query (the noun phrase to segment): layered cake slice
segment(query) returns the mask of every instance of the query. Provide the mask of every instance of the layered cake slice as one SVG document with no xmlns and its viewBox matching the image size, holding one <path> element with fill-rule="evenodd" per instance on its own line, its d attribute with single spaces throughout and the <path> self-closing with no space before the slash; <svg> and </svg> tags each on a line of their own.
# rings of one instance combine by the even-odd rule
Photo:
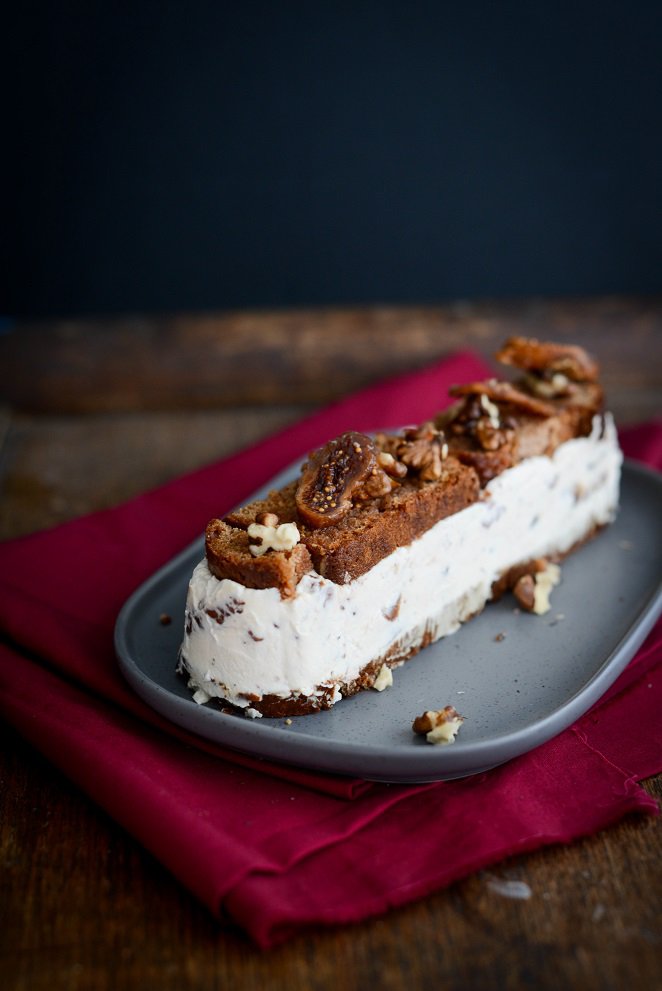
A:
<svg viewBox="0 0 662 991">
<path fill-rule="evenodd" d="M 524 372 L 514 383 L 493 379 L 461 385 L 451 391 L 457 402 L 432 421 L 391 434 L 344 433 L 310 455 L 296 481 L 207 525 L 204 556 L 190 580 L 179 666 L 199 703 L 213 699 L 250 716 L 290 716 L 319 711 L 362 689 L 387 685 L 391 670 L 430 643 L 454 631 L 507 588 L 517 585 L 538 612 L 554 570 L 549 567 L 614 518 L 618 502 L 621 456 L 612 419 L 603 412 L 597 366 L 581 348 L 512 337 L 497 355 L 501 361 Z"/>
</svg>

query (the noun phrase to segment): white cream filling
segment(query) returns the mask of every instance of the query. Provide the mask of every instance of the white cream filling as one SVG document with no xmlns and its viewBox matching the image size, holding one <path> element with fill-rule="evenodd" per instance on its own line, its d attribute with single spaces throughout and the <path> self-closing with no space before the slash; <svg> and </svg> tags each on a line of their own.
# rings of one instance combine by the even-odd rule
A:
<svg viewBox="0 0 662 991">
<path fill-rule="evenodd" d="M 427 633 L 433 640 L 456 631 L 462 622 L 481 609 L 491 596 L 492 584 L 508 569 L 529 559 L 567 551 L 597 526 L 611 522 L 617 510 L 622 457 L 610 415 L 604 423 L 596 416 L 591 436 L 567 441 L 551 455 L 530 458 L 492 480 L 477 503 L 441 521 L 409 545 L 396 550 L 362 576 L 342 586 L 311 572 L 302 578 L 292 599 L 282 599 L 277 589 L 251 589 L 230 580 L 218 580 L 210 573 L 205 559 L 194 570 L 187 597 L 187 625 L 180 656 L 193 688 L 245 708 L 264 696 L 315 695 L 321 686 L 335 687 L 333 702 L 342 698 L 337 686 L 355 679 L 366 665 L 394 650 L 403 655 Z"/>
</svg>

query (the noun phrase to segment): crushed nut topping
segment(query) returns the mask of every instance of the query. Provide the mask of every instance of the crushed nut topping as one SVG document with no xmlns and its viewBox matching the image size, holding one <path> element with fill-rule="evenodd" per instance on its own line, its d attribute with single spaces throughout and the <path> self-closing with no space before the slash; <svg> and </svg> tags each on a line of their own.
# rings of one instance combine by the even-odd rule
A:
<svg viewBox="0 0 662 991">
<path fill-rule="evenodd" d="M 495 379 L 489 379 L 482 382 L 475 382 L 453 387 L 450 391 L 451 395 L 461 397 L 479 397 L 484 395 L 494 404 L 503 404 L 526 413 L 546 417 L 552 415 L 556 412 L 555 408 L 548 403 L 534 397 L 520 389 L 515 384 Z M 481 413 L 485 412 L 481 404 Z"/>
<path fill-rule="evenodd" d="M 395 460 L 397 456 L 397 450 L 402 441 L 401 435 L 379 433 L 374 436 L 375 443 L 380 453 L 390 454 Z"/>
<path fill-rule="evenodd" d="M 473 438 L 481 449 L 485 451 L 496 451 L 507 443 L 512 435 L 511 421 L 507 418 L 502 419 L 498 407 L 484 394 L 479 395 L 473 394 L 466 397 L 464 401 L 454 413 L 453 417 L 447 425 L 446 429 L 451 437 L 458 437 L 467 436 Z"/>
<path fill-rule="evenodd" d="M 500 429 L 499 421 L 495 421 L 490 417 L 480 417 L 475 423 L 473 427 L 473 432 L 476 439 L 483 450 L 488 451 L 496 451 L 506 443 L 509 438 L 507 431 Z"/>
<path fill-rule="evenodd" d="M 428 710 L 414 720 L 412 726 L 413 732 L 419 735 L 425 735 L 428 743 L 445 745 L 453 743 L 464 719 L 453 706 L 449 705 L 440 710 Z"/>
<path fill-rule="evenodd" d="M 483 393 L 480 396 L 480 402 L 482 407 L 489 418 L 492 427 L 496 429 L 500 426 L 500 414 L 499 409 L 489 398 L 487 394 Z"/>
<path fill-rule="evenodd" d="M 261 556 L 271 550 L 280 551 L 291 551 L 301 539 L 296 523 L 285 523 L 277 525 L 256 522 L 249 525 L 247 532 L 249 537 L 260 542 L 249 544 L 249 550 L 253 556 Z M 278 517 L 273 514 L 259 514 L 265 517 L 274 517 L 277 523 Z"/>
<path fill-rule="evenodd" d="M 573 385 L 570 380 L 566 375 L 559 372 L 548 374 L 544 372 L 539 374 L 527 373 L 522 380 L 522 386 L 535 395 L 544 399 L 555 399 L 561 397 L 570 395 L 573 391 Z"/>
<path fill-rule="evenodd" d="M 434 481 L 442 476 L 442 463 L 448 455 L 448 449 L 443 432 L 437 429 L 430 420 L 418 427 L 405 430 L 396 452 L 397 458 L 407 467 L 418 473 L 419 477 L 422 481 Z"/>
<path fill-rule="evenodd" d="M 555 411 L 551 405 L 506 382 L 490 379 L 483 382 L 475 382 L 452 388 L 450 393 L 461 398 L 461 402 L 439 418 L 438 422 L 445 428 L 451 438 L 470 437 L 481 451 L 492 453 L 506 448 L 512 440 L 517 423 L 515 414 L 522 413 L 543 416 L 550 416 Z"/>
<path fill-rule="evenodd" d="M 397 460 L 393 454 L 387 451 L 379 451 L 377 458 L 379 464 L 387 474 L 394 478 L 401 479 L 407 475 L 407 468 L 405 464 Z"/>
</svg>

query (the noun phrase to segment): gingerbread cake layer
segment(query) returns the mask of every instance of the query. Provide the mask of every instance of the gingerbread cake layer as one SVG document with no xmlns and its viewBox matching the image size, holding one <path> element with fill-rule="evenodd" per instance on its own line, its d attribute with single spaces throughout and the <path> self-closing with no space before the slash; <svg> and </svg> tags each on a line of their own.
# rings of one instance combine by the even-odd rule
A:
<svg viewBox="0 0 662 991">
<path fill-rule="evenodd" d="M 364 574 L 399 547 L 409 544 L 437 522 L 472 504 L 479 498 L 479 480 L 474 470 L 453 458 L 447 458 L 440 467 L 440 478 L 422 485 L 417 479 L 407 479 L 390 493 L 365 501 L 349 510 L 340 523 L 322 528 L 314 529 L 302 523 L 295 503 L 296 481 L 266 497 L 225 516 L 225 527 L 219 526 L 219 521 L 212 521 L 206 531 L 206 555 L 210 570 L 217 578 L 236 577 L 230 572 L 232 551 L 243 545 L 245 552 L 244 568 L 250 567 L 249 539 L 245 532 L 262 512 L 271 512 L 277 515 L 280 523 L 296 521 L 302 542 L 297 547 L 307 551 L 317 574 L 339 584 L 344 584 Z M 259 572 L 268 562 L 253 559 L 254 581 L 248 580 L 246 574 L 237 580 L 262 588 L 266 583 Z M 287 596 L 293 594 L 292 583 L 288 581 L 280 584 L 281 593 Z"/>
</svg>

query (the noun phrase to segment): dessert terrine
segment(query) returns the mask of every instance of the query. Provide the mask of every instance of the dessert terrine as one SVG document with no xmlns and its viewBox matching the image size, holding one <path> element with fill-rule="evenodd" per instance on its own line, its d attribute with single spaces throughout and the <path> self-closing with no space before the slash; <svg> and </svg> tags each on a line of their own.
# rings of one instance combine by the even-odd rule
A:
<svg viewBox="0 0 662 991">
<path fill-rule="evenodd" d="M 604 410 L 597 366 L 581 348 L 512 337 L 496 357 L 523 372 L 513 383 L 494 379 L 462 385 L 450 391 L 457 401 L 434 420 L 390 434 L 344 433 L 310 455 L 296 481 L 207 525 L 204 558 L 195 569 L 188 589 L 184 635 L 177 664 L 199 704 L 215 699 L 230 710 L 252 716 L 293 716 L 325 709 L 361 689 L 388 686 L 394 668 L 437 639 L 451 633 L 506 589 L 528 580 L 532 609 L 543 611 L 545 591 L 556 578 L 553 565 L 615 517 L 618 505 L 621 455 L 612 418 Z"/>
</svg>

